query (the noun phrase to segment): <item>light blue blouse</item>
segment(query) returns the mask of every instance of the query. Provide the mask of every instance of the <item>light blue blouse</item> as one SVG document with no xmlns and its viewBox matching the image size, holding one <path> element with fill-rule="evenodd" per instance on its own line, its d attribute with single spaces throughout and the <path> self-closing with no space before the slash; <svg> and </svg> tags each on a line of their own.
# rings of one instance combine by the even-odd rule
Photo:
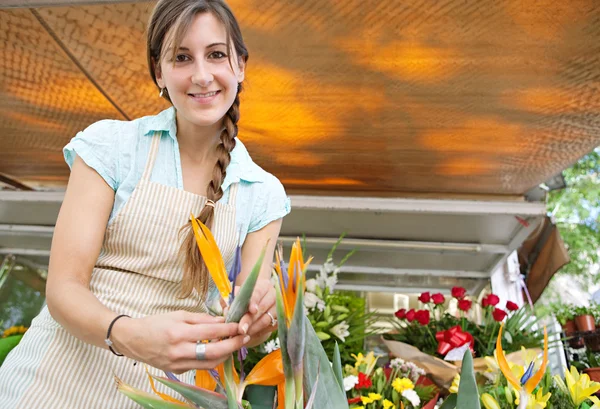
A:
<svg viewBox="0 0 600 409">
<path fill-rule="evenodd" d="M 109 221 L 110 223 L 129 198 L 142 175 L 149 153 L 153 131 L 162 131 L 158 153 L 150 181 L 183 189 L 183 182 L 178 142 L 176 136 L 175 108 L 171 107 L 154 116 L 147 116 L 132 121 L 104 120 L 95 123 L 76 135 L 63 149 L 66 162 L 71 168 L 76 156 L 81 157 L 84 162 L 98 173 L 115 192 L 115 200 Z M 247 234 L 259 230 L 272 221 L 283 217 L 291 211 L 290 201 L 280 181 L 254 163 L 242 142 L 236 138 L 236 146 L 231 153 L 231 158 L 222 187 L 224 194 L 220 201 L 226 203 L 229 196 L 229 188 L 232 183 L 239 183 L 236 199 L 236 228 L 241 232 L 240 243 L 243 243 Z"/>
</svg>

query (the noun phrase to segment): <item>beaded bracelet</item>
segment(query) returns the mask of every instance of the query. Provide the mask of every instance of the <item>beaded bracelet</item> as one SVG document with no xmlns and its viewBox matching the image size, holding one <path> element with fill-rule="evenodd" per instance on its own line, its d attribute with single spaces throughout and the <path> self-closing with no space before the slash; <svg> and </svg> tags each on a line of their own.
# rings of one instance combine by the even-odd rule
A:
<svg viewBox="0 0 600 409">
<path fill-rule="evenodd" d="M 108 329 L 106 337 L 105 342 L 111 352 L 117 356 L 123 356 L 123 354 L 118 353 L 112 348 L 113 344 L 113 343 L 110 339 L 110 334 L 113 326 L 117 320 L 123 317 L 126 317 L 131 318 L 131 317 L 125 314 L 121 314 L 123 315 L 119 315 L 113 319 L 108 328 Z"/>
</svg>

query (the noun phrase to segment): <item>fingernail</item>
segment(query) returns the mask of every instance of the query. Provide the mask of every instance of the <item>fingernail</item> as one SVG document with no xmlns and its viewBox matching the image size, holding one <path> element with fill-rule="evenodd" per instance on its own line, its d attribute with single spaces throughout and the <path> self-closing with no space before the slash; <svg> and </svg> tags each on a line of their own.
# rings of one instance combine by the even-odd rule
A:
<svg viewBox="0 0 600 409">
<path fill-rule="evenodd" d="M 242 331 L 245 335 L 247 333 L 248 329 L 248 324 L 243 324 L 242 327 Z"/>
<path fill-rule="evenodd" d="M 251 337 L 248 335 L 244 337 L 243 342 L 244 344 L 248 343 Z"/>
<path fill-rule="evenodd" d="M 257 313 L 259 312 L 259 308 L 258 304 L 254 304 L 254 309 L 256 314 Z"/>
</svg>

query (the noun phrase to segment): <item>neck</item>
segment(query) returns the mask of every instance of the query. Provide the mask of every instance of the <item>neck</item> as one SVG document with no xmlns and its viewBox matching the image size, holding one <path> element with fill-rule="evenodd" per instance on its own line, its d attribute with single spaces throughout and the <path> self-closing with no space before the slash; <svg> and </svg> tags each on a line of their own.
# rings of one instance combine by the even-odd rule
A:
<svg viewBox="0 0 600 409">
<path fill-rule="evenodd" d="M 181 119 L 177 113 L 177 138 L 181 153 L 186 155 L 195 162 L 201 162 L 214 158 L 215 154 L 216 148 L 220 142 L 220 137 L 222 126 L 221 121 L 211 126 L 198 126 Z"/>
</svg>

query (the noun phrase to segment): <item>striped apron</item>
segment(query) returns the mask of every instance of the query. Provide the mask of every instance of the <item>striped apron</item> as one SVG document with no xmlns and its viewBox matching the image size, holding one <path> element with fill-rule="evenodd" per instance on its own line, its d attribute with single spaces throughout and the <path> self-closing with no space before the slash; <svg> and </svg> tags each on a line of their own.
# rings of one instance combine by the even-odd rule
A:
<svg viewBox="0 0 600 409">
<path fill-rule="evenodd" d="M 101 302 L 115 313 L 139 317 L 176 311 L 203 312 L 207 309 L 196 293 L 185 299 L 178 298 L 181 286 L 182 266 L 177 254 L 180 246 L 179 230 L 189 219 L 190 211 L 198 215 L 207 198 L 182 190 L 150 181 L 162 133 L 156 132 L 153 137 L 149 155 L 142 177 L 128 201 L 107 228 L 102 248 L 91 277 L 90 289 Z M 108 350 L 87 344 L 71 335 L 52 318 L 45 306 L 20 343 L 9 355 L 0 369 L 0 406 L 4 409 L 23 409 L 42 408 L 46 409 L 139 408 L 137 404 L 116 390 L 114 375 L 136 388 L 151 392 L 143 364 L 135 365 L 134 361 L 126 357 L 117 357 Z M 238 183 L 230 186 L 228 203 L 216 203 L 213 232 L 227 266 L 232 264 L 238 237 L 235 225 L 235 201 Z M 180 377 L 192 384 L 194 372 L 190 371 Z M 208 296 L 219 296 L 211 279 Z M 164 377 L 163 372 L 150 367 L 151 373 Z M 161 385 L 156 385 L 162 392 L 168 391 Z"/>
</svg>

